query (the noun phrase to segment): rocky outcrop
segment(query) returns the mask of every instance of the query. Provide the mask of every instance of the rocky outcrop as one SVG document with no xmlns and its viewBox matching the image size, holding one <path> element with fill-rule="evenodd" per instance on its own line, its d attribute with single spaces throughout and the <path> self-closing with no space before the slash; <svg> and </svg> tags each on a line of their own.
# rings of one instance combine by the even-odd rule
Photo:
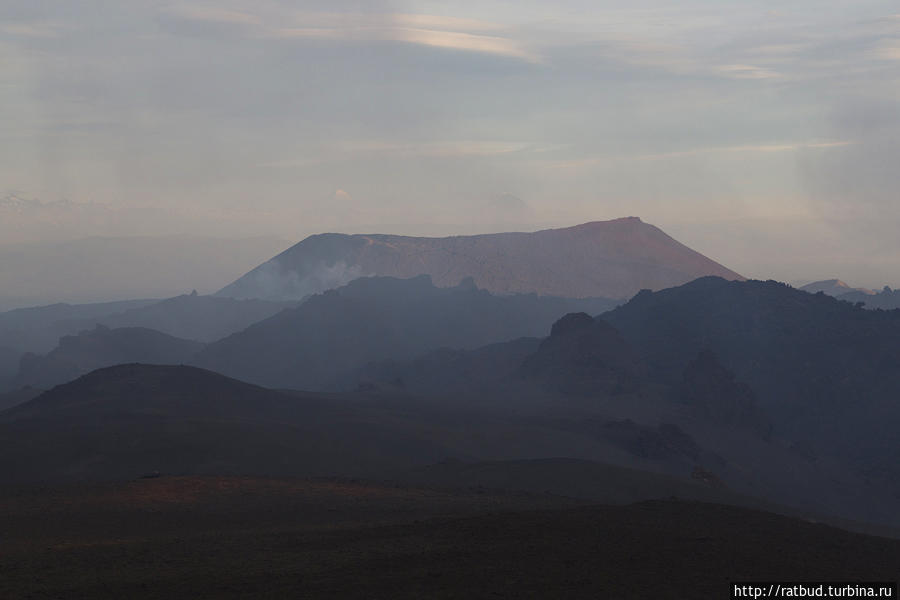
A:
<svg viewBox="0 0 900 600">
<path fill-rule="evenodd" d="M 749 429 L 766 438 L 771 434 L 772 424 L 757 406 L 754 392 L 747 384 L 735 380 L 734 374 L 721 365 L 713 352 L 704 349 L 685 369 L 682 383 L 678 391 L 679 400 L 688 405 L 704 418 L 713 422 L 731 427 Z"/>
<path fill-rule="evenodd" d="M 523 378 L 537 381 L 545 386 L 564 393 L 576 395 L 602 395 L 620 393 L 635 390 L 644 372 L 644 368 L 634 352 L 617 330 L 601 319 L 595 319 L 584 313 L 571 313 L 561 318 L 553 325 L 550 336 L 541 343 L 537 352 L 526 359 L 519 372 Z"/>
</svg>

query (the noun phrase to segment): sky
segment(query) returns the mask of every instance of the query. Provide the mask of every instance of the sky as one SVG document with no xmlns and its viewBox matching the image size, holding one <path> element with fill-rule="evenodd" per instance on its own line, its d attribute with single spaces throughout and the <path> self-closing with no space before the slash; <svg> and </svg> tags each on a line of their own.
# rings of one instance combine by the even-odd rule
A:
<svg viewBox="0 0 900 600">
<path fill-rule="evenodd" d="M 832 0 L 534 1 L 382 2 L 219 0 L 214 2 L 134 0 L 0 0 L 0 235 L 5 242 L 55 241 L 93 235 L 151 235 L 276 236 L 293 241 L 323 230 L 438 235 L 545 228 L 635 215 L 745 276 L 794 282 L 839 277 L 854 285 L 900 287 L 900 7 L 895 0 Z"/>
</svg>

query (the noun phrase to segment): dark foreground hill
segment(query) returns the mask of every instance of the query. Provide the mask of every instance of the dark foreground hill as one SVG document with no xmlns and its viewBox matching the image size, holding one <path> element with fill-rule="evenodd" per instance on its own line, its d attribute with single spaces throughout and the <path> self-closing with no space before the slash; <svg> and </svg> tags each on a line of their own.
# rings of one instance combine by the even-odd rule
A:
<svg viewBox="0 0 900 600">
<path fill-rule="evenodd" d="M 238 478 L 162 478 L 113 485 L 31 489 L 4 489 L 0 494 L 0 526 L 4 532 L 0 594 L 5 598 L 299 598 L 656 598 L 691 599 L 728 598 L 733 581 L 894 581 L 900 561 L 900 541 L 866 536 L 762 512 L 719 505 L 668 500 L 621 506 L 580 506 L 567 499 L 543 495 L 504 494 L 487 490 L 445 490 L 333 480 L 287 481 Z"/>
<path fill-rule="evenodd" d="M 626 502 L 669 496 L 760 506 L 761 502 L 687 476 L 671 476 L 639 470 L 653 464 L 626 460 L 626 467 L 600 464 L 604 459 L 621 460 L 622 431 L 613 439 L 605 439 L 591 426 L 579 428 L 564 420 L 505 416 L 453 406 L 439 407 L 408 397 L 365 394 L 329 394 L 287 393 L 265 389 L 192 367 L 125 365 L 99 370 L 43 394 L 0 415 L 0 483 L 122 480 L 154 472 L 181 475 L 326 476 L 386 477 L 453 487 L 461 485 L 459 477 L 467 478 L 466 484 L 521 490 L 554 490 L 557 494 L 604 502 Z M 514 479 L 505 481 L 495 478 L 508 468 Z"/>
<path fill-rule="evenodd" d="M 460 460 L 528 459 L 572 455 L 596 460 L 616 454 L 614 447 L 593 435 L 523 419 L 504 417 L 450 407 L 442 409 L 409 398 L 362 394 L 337 395 L 277 392 L 190 367 L 123 365 L 95 371 L 0 414 L 0 483 L 123 480 L 154 472 L 183 475 L 324 476 L 390 477 L 452 485 L 454 468 Z M 568 487 L 568 495 L 607 501 L 629 501 L 673 495 L 708 500 L 747 502 L 728 491 L 711 488 L 699 482 L 615 467 L 600 471 L 606 484 L 589 488 Z M 540 485 L 550 472 L 538 463 L 522 463 L 517 490 Z M 589 460 L 573 461 L 570 468 L 595 481 L 599 466 Z M 438 471 L 421 472 L 421 468 L 454 458 Z"/>
<path fill-rule="evenodd" d="M 365 235 L 324 234 L 311 236 L 253 270 L 220 291 L 218 295 L 239 298 L 293 299 L 335 288 L 358 277 L 375 275 L 405 278 L 428 274 L 439 287 L 453 286 L 471 276 L 477 286 L 494 293 L 529 293 L 574 298 L 588 297 L 627 298 L 643 288 L 660 289 L 682 284 L 705 275 L 715 275 L 731 279 L 742 279 L 739 275 L 676 241 L 657 228 L 634 217 L 529 233 L 510 233 L 432 238 L 374 234 Z"/>
<path fill-rule="evenodd" d="M 445 455 L 433 443 L 387 420 L 367 426 L 365 411 L 355 412 L 310 395 L 289 396 L 194 368 L 141 365 L 121 365 L 94 372 L 49 391 L 28 402 L 0 414 L 0 467 L 4 481 L 80 481 L 130 479 L 146 473 L 287 475 L 296 476 L 344 474 L 358 475 L 410 464 L 406 457 L 425 457 L 436 461 Z"/>
<path fill-rule="evenodd" d="M 41 394 L 43 390 L 26 386 L 10 392 L 0 393 L 0 411 L 4 410 L 31 400 Z"/>
<path fill-rule="evenodd" d="M 611 396 L 575 399 L 551 393 L 532 403 L 517 394 L 481 403 L 475 398 L 421 397 L 404 393 L 363 392 L 334 394 L 271 391 L 197 368 L 143 365 L 122 365 L 93 372 L 0 414 L 0 483 L 122 480 L 156 472 L 175 475 L 240 475 L 278 477 L 347 476 L 458 485 L 462 476 L 472 484 L 536 491 L 553 490 L 559 494 L 608 502 L 619 502 L 672 496 L 767 507 L 754 497 L 813 513 L 890 525 L 896 521 L 896 503 L 878 487 L 827 459 L 811 462 L 805 455 L 750 430 L 700 418 L 694 410 L 683 410 L 649 388 Z M 515 473 L 512 480 L 497 479 L 499 472 Z M 442 462 L 440 469 L 421 470 Z"/>
<path fill-rule="evenodd" d="M 341 375 L 375 360 L 408 359 L 441 347 L 467 349 L 526 336 L 544 335 L 554 321 L 567 312 L 578 311 L 603 312 L 618 303 L 600 298 L 575 300 L 529 295 L 496 296 L 478 288 L 469 280 L 454 288 L 437 288 L 427 275 L 404 280 L 387 277 L 360 278 L 343 287 L 314 296 L 296 308 L 287 310 L 206 347 L 197 357 L 194 364 L 244 380 L 272 387 L 319 390 L 333 386 Z"/>
</svg>

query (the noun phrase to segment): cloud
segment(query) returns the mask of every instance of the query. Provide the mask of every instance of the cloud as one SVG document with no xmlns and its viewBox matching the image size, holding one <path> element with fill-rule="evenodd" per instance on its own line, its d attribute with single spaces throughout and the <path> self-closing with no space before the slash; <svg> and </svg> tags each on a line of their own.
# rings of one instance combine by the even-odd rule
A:
<svg viewBox="0 0 900 600">
<path fill-rule="evenodd" d="M 393 15 L 392 19 L 397 26 L 421 29 L 460 31 L 498 31 L 506 28 L 499 24 L 476 19 L 427 14 L 405 14 L 401 13 Z"/>
<path fill-rule="evenodd" d="M 550 162 L 550 166 L 557 168 L 579 168 L 620 161 L 643 161 L 660 160 L 707 155 L 715 155 L 737 153 L 769 153 L 794 152 L 803 150 L 830 149 L 852 146 L 858 142 L 847 140 L 842 141 L 818 141 L 722 146 L 689 149 L 670 152 L 643 154 L 613 154 L 576 160 Z"/>
<path fill-rule="evenodd" d="M 13 23 L 0 25 L 0 33 L 5 35 L 29 38 L 43 38 L 47 39 L 59 36 L 59 27 L 55 25 L 35 23 Z"/>
<path fill-rule="evenodd" d="M 900 61 L 900 39 L 889 39 L 877 43 L 872 52 L 873 58 L 884 61 Z"/>
<path fill-rule="evenodd" d="M 286 40 L 293 39 L 322 40 L 352 43 L 377 43 L 386 42 L 405 43 L 445 49 L 496 55 L 515 58 L 535 63 L 540 62 L 540 57 L 521 42 L 498 33 L 506 29 L 498 24 L 478 19 L 421 13 L 365 12 L 291 12 L 265 4 L 256 12 L 252 13 L 244 11 L 205 5 L 180 6 L 166 11 L 165 15 L 184 21 L 216 25 L 238 25 L 247 27 L 251 35 L 258 38 Z"/>
<path fill-rule="evenodd" d="M 738 79 L 770 79 L 783 77 L 783 75 L 767 68 L 752 65 L 736 64 L 718 66 L 717 71 L 727 77 L 732 77 Z"/>
<path fill-rule="evenodd" d="M 285 5 L 269 2 L 256 3 L 252 12 L 225 7 L 210 5 L 189 4 L 163 10 L 164 22 L 192 23 L 215 26 L 227 25 L 245 27 L 244 35 L 261 39 L 288 40 L 322 40 L 350 43 L 405 43 L 445 49 L 496 55 L 514 58 L 536 63 L 541 59 L 520 41 L 506 35 L 500 35 L 506 28 L 496 23 L 467 17 L 430 14 L 393 12 L 383 6 L 364 12 L 332 12 L 292 11 Z M 202 26 L 196 33 L 204 33 Z"/>
<path fill-rule="evenodd" d="M 394 42 L 414 44 L 445 49 L 491 54 L 519 59 L 534 63 L 540 63 L 540 58 L 517 41 L 505 37 L 484 35 L 465 32 L 392 26 L 380 27 L 357 26 L 336 28 L 314 27 L 284 28 L 271 29 L 266 32 L 266 36 L 281 39 L 309 39 L 328 40 L 359 43 L 374 42 Z"/>
</svg>

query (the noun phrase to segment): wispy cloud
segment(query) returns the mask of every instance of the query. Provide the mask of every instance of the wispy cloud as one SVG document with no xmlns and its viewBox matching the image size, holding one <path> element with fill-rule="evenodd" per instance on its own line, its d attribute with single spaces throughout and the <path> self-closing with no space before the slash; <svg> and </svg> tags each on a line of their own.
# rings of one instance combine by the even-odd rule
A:
<svg viewBox="0 0 900 600">
<path fill-rule="evenodd" d="M 848 140 L 843 141 L 817 141 L 723 146 L 700 148 L 669 152 L 642 154 L 612 154 L 576 160 L 550 162 L 550 167 L 561 168 L 580 168 L 620 161 L 649 161 L 709 155 L 741 153 L 771 153 L 792 152 L 806 150 L 839 148 L 854 145 L 859 142 Z"/>
<path fill-rule="evenodd" d="M 900 61 L 900 39 L 890 39 L 886 40 L 883 40 L 876 44 L 872 52 L 873 58 L 886 61 Z"/>
<path fill-rule="evenodd" d="M 399 26 L 435 30 L 468 31 L 494 31 L 503 30 L 505 26 L 495 23 L 476 19 L 427 14 L 406 14 L 400 13 L 392 16 L 392 20 Z"/>
<path fill-rule="evenodd" d="M 717 67 L 717 70 L 726 77 L 732 77 L 738 79 L 770 79 L 781 78 L 783 75 L 773 70 L 766 68 L 752 65 L 738 64 L 730 64 Z"/>
<path fill-rule="evenodd" d="M 296 39 L 323 40 L 352 43 L 371 43 L 386 42 L 405 43 L 439 48 L 504 56 L 536 63 L 541 60 L 537 53 L 530 49 L 522 42 L 508 35 L 502 35 L 506 29 L 499 24 L 476 19 L 429 14 L 395 13 L 336 13 L 302 12 L 285 14 L 269 11 L 253 13 L 207 6 L 187 6 L 171 10 L 168 14 L 186 20 L 208 23 L 246 25 L 254 37 L 285 40 Z"/>
<path fill-rule="evenodd" d="M 17 37 L 34 38 L 56 38 L 59 34 L 59 26 L 52 24 L 30 23 L 12 23 L 8 24 L 0 24 L 0 34 Z"/>
<path fill-rule="evenodd" d="M 364 27 L 318 28 L 301 27 L 272 29 L 267 32 L 267 36 L 285 39 L 294 38 L 321 39 L 354 42 L 400 42 L 434 47 L 499 55 L 517 58 L 531 62 L 540 62 L 539 57 L 519 43 L 509 38 L 468 33 L 464 32 L 398 27 Z"/>
</svg>

